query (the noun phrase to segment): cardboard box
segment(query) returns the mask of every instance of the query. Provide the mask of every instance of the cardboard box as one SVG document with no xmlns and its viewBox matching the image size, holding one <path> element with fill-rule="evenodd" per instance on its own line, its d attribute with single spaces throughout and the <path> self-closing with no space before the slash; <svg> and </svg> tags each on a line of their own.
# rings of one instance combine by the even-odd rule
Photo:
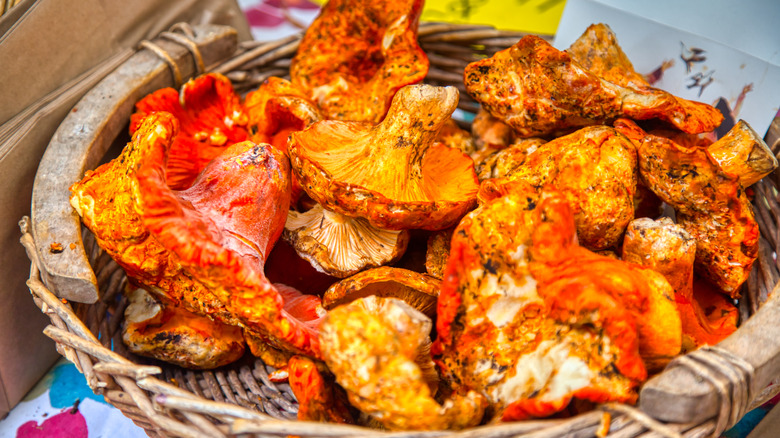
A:
<svg viewBox="0 0 780 438">
<path fill-rule="evenodd" d="M 246 20 L 235 0 L 188 0 L 173 2 L 150 0 L 123 1 L 115 0 L 86 0 L 75 2 L 56 0 L 24 0 L 0 19 L 0 93 L 0 173 L 3 183 L 0 187 L 0 276 L 0 419 L 7 415 L 58 358 L 54 343 L 41 333 L 50 320 L 34 304 L 25 283 L 29 275 L 30 263 L 21 244 L 18 221 L 30 212 L 32 185 L 39 161 L 51 137 L 61 121 L 83 94 L 115 67 L 145 39 L 151 39 L 177 22 L 227 24 L 237 29 L 240 41 L 252 38 Z"/>
</svg>

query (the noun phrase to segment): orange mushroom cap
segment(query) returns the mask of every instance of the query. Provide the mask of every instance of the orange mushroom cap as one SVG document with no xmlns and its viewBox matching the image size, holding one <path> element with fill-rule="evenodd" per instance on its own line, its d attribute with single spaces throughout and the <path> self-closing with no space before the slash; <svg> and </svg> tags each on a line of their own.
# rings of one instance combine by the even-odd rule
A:
<svg viewBox="0 0 780 438">
<path fill-rule="evenodd" d="M 474 391 L 453 395 L 442 403 L 434 398 L 438 378 L 430 353 L 431 342 L 429 336 L 432 324 L 430 319 L 404 302 L 393 298 L 381 298 L 371 295 L 338 307 L 330 311 L 322 325 L 320 336 L 324 360 L 340 385 L 345 389 L 352 404 L 363 412 L 371 416 L 389 430 L 416 430 L 461 429 L 479 424 L 485 408 L 485 399 Z"/>
<path fill-rule="evenodd" d="M 92 171 L 87 172 L 82 180 L 73 184 L 71 188 L 71 204 L 81 218 L 82 222 L 95 236 L 100 247 L 115 260 L 127 274 L 129 281 L 136 285 L 141 285 L 168 304 L 181 306 L 192 312 L 232 325 L 239 323 L 211 291 L 187 273 L 179 263 L 175 255 L 161 245 L 144 225 L 137 193 L 137 181 L 134 170 L 139 163 L 146 161 L 156 148 L 168 148 L 174 141 L 179 125 L 178 121 L 168 113 L 158 112 L 139 125 L 132 138 L 118 157 Z"/>
<path fill-rule="evenodd" d="M 209 163 L 190 188 L 175 192 L 166 183 L 166 147 L 158 144 L 151 152 L 148 160 L 136 164 L 136 174 L 144 224 L 161 244 L 176 255 L 180 264 L 198 281 L 208 287 L 247 328 L 257 332 L 277 348 L 318 356 L 316 330 L 285 309 L 285 300 L 279 290 L 267 280 L 263 273 L 264 262 L 272 246 L 281 234 L 289 205 L 289 168 L 286 158 L 268 145 L 256 145 L 250 142 L 242 142 L 229 147 L 224 153 Z"/>
<path fill-rule="evenodd" d="M 313 123 L 322 119 L 321 113 L 302 91 L 294 86 L 287 80 L 276 77 L 271 77 L 266 80 L 255 90 L 247 94 L 244 105 L 249 120 L 248 125 L 251 134 L 250 139 L 256 143 L 268 143 L 277 149 L 287 154 L 289 136 L 293 132 L 303 130 Z M 292 205 L 296 204 L 302 193 L 302 188 L 297 178 L 293 173 L 292 178 Z"/>
<path fill-rule="evenodd" d="M 623 259 L 635 263 L 648 267 L 664 276 L 675 292 L 675 302 L 680 315 L 684 350 L 704 345 L 714 345 L 736 330 L 738 310 L 720 290 L 701 279 L 694 280 L 694 264 L 696 252 L 696 242 L 686 230 L 669 218 L 665 217 L 656 221 L 646 218 L 636 220 L 628 227 L 623 243 Z"/>
<path fill-rule="evenodd" d="M 690 133 L 710 132 L 721 123 L 723 116 L 712 106 L 679 98 L 661 90 L 649 87 L 639 89 L 610 82 L 583 67 L 567 52 L 557 50 L 538 36 L 527 35 L 510 48 L 500 51 L 491 57 L 470 64 L 463 70 L 466 90 L 493 115 L 513 127 L 517 134 L 524 137 L 548 135 L 570 131 L 579 127 L 609 123 L 622 115 L 637 120 L 660 119 L 671 123 L 680 130 Z"/>
<path fill-rule="evenodd" d="M 395 93 L 403 86 L 419 82 L 427 75 L 429 61 L 417 42 L 417 27 L 423 4 L 423 0 L 391 0 L 366 2 L 359 0 L 331 0 L 324 5 L 320 14 L 307 29 L 290 67 L 291 82 L 310 96 L 329 119 L 372 122 L 379 122 L 384 116 Z"/>
<path fill-rule="evenodd" d="M 635 71 L 631 62 L 618 43 L 616 36 L 609 26 L 602 23 L 590 25 L 585 31 L 566 51 L 572 59 L 597 76 L 610 82 L 624 86 L 642 89 L 650 86 L 646 79 Z"/>
<path fill-rule="evenodd" d="M 662 275 L 639 265 L 600 255 L 572 242 L 567 208 L 548 208 L 534 230 L 531 270 L 546 300 L 555 300 L 559 304 L 553 307 L 566 308 L 579 305 L 575 299 L 565 300 L 565 292 L 557 292 L 557 288 L 570 288 L 573 284 L 582 283 L 615 300 L 635 324 L 637 335 L 636 340 L 617 329 L 609 332 L 613 343 L 622 346 L 625 351 L 634 351 L 635 341 L 643 360 L 655 363 L 669 360 L 681 351 L 681 321 L 674 304 L 674 290 Z M 624 375 L 643 381 L 646 375 L 642 363 L 627 355 L 624 360 L 615 364 Z M 611 319 L 609 311 L 599 315 L 607 327 L 617 320 L 619 325 L 626 316 Z"/>
<path fill-rule="evenodd" d="M 249 121 L 249 126 L 252 130 L 251 140 L 257 143 L 270 143 L 285 154 L 287 150 L 287 137 L 290 132 L 303 130 L 313 123 L 322 119 L 318 109 L 300 89 L 296 87 L 289 81 L 276 77 L 269 77 L 257 89 L 247 94 L 244 105 Z M 281 134 L 286 134 L 282 138 Z M 276 144 L 272 141 L 276 139 Z"/>
<path fill-rule="evenodd" d="M 759 230 L 750 201 L 738 176 L 724 172 L 714 160 L 707 149 L 697 147 L 685 148 L 668 139 L 648 134 L 638 144 L 639 169 L 646 185 L 662 200 L 675 209 L 677 222 L 695 239 L 697 244 L 695 265 L 698 273 L 735 298 L 740 296 L 742 286 L 747 279 L 758 253 Z"/>
<path fill-rule="evenodd" d="M 438 303 L 437 336 L 433 352 L 444 373 L 458 389 L 480 390 L 491 402 L 494 413 L 505 421 L 552 414 L 564 408 L 572 398 L 582 398 L 596 402 L 614 401 L 631 402 L 637 400 L 636 387 L 647 375 L 641 354 L 644 348 L 671 345 L 668 349 L 680 348 L 679 316 L 676 321 L 677 331 L 665 335 L 666 325 L 655 329 L 654 322 L 665 321 L 663 305 L 656 306 L 640 267 L 597 255 L 577 245 L 574 217 L 563 195 L 547 191 L 538 194 L 530 187 L 527 193 L 512 192 L 493 198 L 464 218 L 454 232 L 450 254 Z M 670 296 L 667 303 L 674 309 Z"/>
<path fill-rule="evenodd" d="M 630 140 L 611 127 L 603 126 L 590 126 L 542 144 L 508 175 L 483 184 L 493 188 L 513 180 L 522 180 L 537 188 L 551 186 L 566 197 L 575 214 L 578 237 L 583 246 L 596 251 L 612 247 L 619 241 L 627 225 L 634 217 L 634 195 L 637 183 L 637 167 L 636 148 Z"/>
<path fill-rule="evenodd" d="M 378 297 L 399 299 L 429 317 L 435 316 L 435 309 L 441 283 L 440 280 L 428 275 L 401 268 L 384 266 L 363 271 L 332 285 L 323 295 L 322 304 L 326 309 L 331 309 L 363 297 L 374 295 Z"/>
<path fill-rule="evenodd" d="M 213 369 L 233 362 L 244 356 L 245 346 L 240 327 L 223 324 L 204 316 L 197 315 L 178 306 L 168 306 L 158 302 L 147 292 L 139 288 L 126 292 L 130 304 L 125 308 L 122 340 L 131 352 L 192 369 Z"/>
<path fill-rule="evenodd" d="M 461 152 L 435 142 L 436 135 L 457 104 L 458 92 L 454 87 L 437 87 L 426 85 L 412 85 L 401 89 L 396 95 L 384 121 L 377 125 L 356 122 L 326 121 L 317 122 L 304 131 L 293 134 L 290 146 L 290 156 L 293 167 L 307 193 L 325 208 L 348 216 L 363 217 L 376 227 L 387 229 L 403 229 L 418 228 L 431 230 L 442 229 L 452 225 L 475 205 L 478 185 L 472 160 Z"/>
<path fill-rule="evenodd" d="M 131 116 L 130 133 L 134 133 L 147 115 L 160 111 L 171 113 L 179 120 L 180 129 L 168 153 L 167 170 L 167 182 L 173 188 L 179 190 L 189 187 L 206 164 L 234 143 L 247 140 L 249 135 L 246 127 L 248 119 L 241 104 L 240 98 L 235 92 L 229 80 L 220 74 L 209 73 L 190 80 L 182 86 L 181 91 L 170 88 L 164 88 L 148 95 L 136 104 L 136 112 Z"/>
<path fill-rule="evenodd" d="M 509 146 L 515 139 L 515 133 L 511 127 L 499 119 L 495 117 L 488 111 L 484 107 L 480 106 L 471 124 L 471 133 L 475 143 L 475 147 L 481 152 L 481 156 L 483 157 Z M 475 157 L 475 161 L 480 161 Z"/>
</svg>

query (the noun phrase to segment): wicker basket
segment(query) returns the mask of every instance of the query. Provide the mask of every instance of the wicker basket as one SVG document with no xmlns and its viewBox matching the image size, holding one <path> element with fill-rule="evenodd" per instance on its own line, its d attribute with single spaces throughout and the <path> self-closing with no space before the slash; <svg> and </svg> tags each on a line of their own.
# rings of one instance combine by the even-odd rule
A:
<svg viewBox="0 0 780 438">
<path fill-rule="evenodd" d="M 296 421 L 297 403 L 288 385 L 270 382 L 268 374 L 272 369 L 249 355 L 237 363 L 212 371 L 196 372 L 134 356 L 126 351 L 121 341 L 121 320 L 126 303 L 121 291 L 126 280 L 124 273 L 97 245 L 90 232 L 83 230 L 83 243 L 103 296 L 96 304 L 67 303 L 42 273 L 40 246 L 33 237 L 31 220 L 24 218 L 20 223 L 23 243 L 32 262 L 28 285 L 36 304 L 52 321 L 43 333 L 55 340 L 58 352 L 75 364 L 84 375 L 90 388 L 118 408 L 151 436 L 217 437 L 236 436 L 387 436 L 386 432 L 361 427 Z M 569 434 L 578 437 L 603 436 L 626 437 L 643 436 L 694 437 L 718 434 L 742 416 L 746 411 L 774 394 L 776 386 L 768 386 L 778 366 L 773 356 L 756 365 L 716 348 L 699 354 L 705 358 L 691 361 L 698 364 L 712 362 L 723 363 L 709 370 L 693 367 L 698 378 L 697 391 L 714 394 L 717 416 L 698 420 L 668 423 L 655 420 L 638 409 L 624 405 L 610 404 L 574 418 L 512 423 L 482 427 L 460 432 L 405 432 L 391 434 L 400 437 L 466 436 L 471 437 L 555 437 Z M 474 113 L 479 106 L 464 92 L 462 72 L 466 64 L 515 43 L 523 34 L 497 31 L 493 28 L 425 23 L 419 29 L 419 41 L 432 63 L 426 82 L 439 85 L 454 85 L 461 90 L 461 109 Z M 762 235 L 760 256 L 751 275 L 745 296 L 740 303 L 741 320 L 746 322 L 766 302 L 780 275 L 774 256 L 780 244 L 780 204 L 777 199 L 777 173 L 755 185 L 755 208 Z M 268 43 L 252 42 L 240 48 L 233 58 L 209 70 L 228 74 L 239 92 L 249 91 L 269 76 L 285 76 L 299 41 L 299 36 Z M 756 331 L 746 332 L 743 325 L 737 333 L 740 344 L 751 345 Z M 758 327 L 771 334 L 780 324 L 775 318 Z M 178 70 L 169 75 L 178 80 L 185 79 Z M 759 315 L 771 311 L 766 306 Z M 189 48 L 195 58 L 201 55 Z M 707 354 L 719 359 L 709 361 Z"/>
</svg>

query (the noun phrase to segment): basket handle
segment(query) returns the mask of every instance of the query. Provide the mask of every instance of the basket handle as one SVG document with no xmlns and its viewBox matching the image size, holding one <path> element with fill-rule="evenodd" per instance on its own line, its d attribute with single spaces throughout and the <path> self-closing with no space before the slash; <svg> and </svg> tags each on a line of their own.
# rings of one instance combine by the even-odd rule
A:
<svg viewBox="0 0 780 438">
<path fill-rule="evenodd" d="M 650 379 L 642 388 L 639 404 L 641 410 L 658 420 L 677 423 L 701 423 L 711 418 L 716 418 L 715 436 L 737 422 L 751 408 L 751 404 L 772 382 L 780 371 L 780 338 L 774 329 L 780 319 L 780 283 L 773 290 L 765 304 L 735 332 L 714 347 L 700 349 L 672 362 L 664 372 Z"/>
<path fill-rule="evenodd" d="M 69 204 L 69 187 L 84 176 L 85 171 L 95 168 L 122 130 L 126 128 L 135 103 L 144 96 L 163 87 L 172 86 L 178 74 L 185 80 L 195 74 L 203 64 L 210 66 L 225 60 L 236 51 L 238 44 L 237 31 L 229 26 L 208 25 L 192 26 L 191 39 L 195 45 L 183 45 L 166 35 L 162 35 L 146 45 L 163 50 L 166 56 L 161 58 L 157 51 L 147 49 L 138 51 L 85 94 L 60 125 L 51 140 L 40 162 L 34 183 L 31 210 L 33 231 L 43 279 L 58 297 L 78 302 L 93 303 L 99 299 L 97 281 L 83 245 L 79 218 Z"/>
</svg>

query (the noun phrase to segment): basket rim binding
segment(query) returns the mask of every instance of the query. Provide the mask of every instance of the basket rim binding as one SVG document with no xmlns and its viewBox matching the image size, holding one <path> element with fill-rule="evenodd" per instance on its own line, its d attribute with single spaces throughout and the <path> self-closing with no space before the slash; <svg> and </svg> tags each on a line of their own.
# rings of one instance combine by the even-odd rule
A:
<svg viewBox="0 0 780 438">
<path fill-rule="evenodd" d="M 228 436 L 251 433 L 309 436 L 336 435 L 383 436 L 387 433 L 361 427 L 282 420 L 240 404 L 209 400 L 154 376 L 164 372 L 161 367 L 136 364 L 110 349 L 110 341 L 96 336 L 100 328 L 86 326 L 71 304 L 63 303 L 41 279 L 41 265 L 29 219 L 25 217 L 20 223 L 23 244 L 31 261 L 30 278 L 27 283 L 36 304 L 52 321 L 43 333 L 55 340 L 58 352 L 76 365 L 93 391 L 102 395 L 152 436 L 160 434 L 178 436 Z M 617 404 L 606 404 L 591 412 L 566 420 L 543 420 L 487 426 L 462 432 L 448 431 L 393 433 L 394 436 L 472 436 L 483 437 L 506 436 L 556 436 L 572 432 L 593 437 L 611 421 L 609 432 L 636 430 L 635 436 L 649 430 L 666 437 L 703 436 L 717 433 L 740 418 L 747 411 L 749 402 L 763 400 L 772 394 L 749 394 L 752 370 L 724 381 L 723 372 L 716 372 L 709 384 L 722 388 L 720 414 L 717 418 L 693 424 L 663 424 L 633 407 Z M 780 217 L 775 180 L 770 176 L 758 183 L 756 191 L 764 202 L 758 202 L 756 216 L 762 231 L 762 255 L 754 268 L 748 288 L 753 290 L 743 302 L 741 316 L 748 316 L 767 300 L 767 295 L 780 277 L 776 263 L 772 261 L 772 254 L 779 244 L 777 222 Z M 243 51 L 209 70 L 226 74 L 232 80 L 251 85 L 285 71 L 300 39 L 299 35 L 270 42 L 248 42 Z M 454 57 L 468 58 L 468 47 L 476 45 L 498 49 L 511 45 L 525 33 L 499 31 L 489 26 L 457 25 L 438 23 L 421 23 L 419 35 L 421 44 L 451 50 Z M 124 272 L 93 247 L 92 254 L 93 268 L 101 284 L 118 290 Z M 462 82 L 462 77 L 450 70 L 455 64 L 444 55 L 431 61 L 433 69 L 426 82 L 433 83 Z M 737 407 L 731 408 L 732 392 L 748 394 L 736 402 Z M 461 109 L 475 109 L 474 103 L 462 98 Z M 203 65 L 195 51 L 188 47 L 193 57 L 193 63 Z M 187 25 L 178 25 L 171 31 L 178 30 L 187 35 Z M 246 71 L 259 66 L 264 69 L 259 74 Z M 467 97 L 465 90 L 460 87 L 462 97 Z M 714 347 L 715 355 L 721 352 Z M 172 66 L 172 76 L 177 76 Z M 733 367 L 733 360 L 726 367 Z"/>
</svg>

